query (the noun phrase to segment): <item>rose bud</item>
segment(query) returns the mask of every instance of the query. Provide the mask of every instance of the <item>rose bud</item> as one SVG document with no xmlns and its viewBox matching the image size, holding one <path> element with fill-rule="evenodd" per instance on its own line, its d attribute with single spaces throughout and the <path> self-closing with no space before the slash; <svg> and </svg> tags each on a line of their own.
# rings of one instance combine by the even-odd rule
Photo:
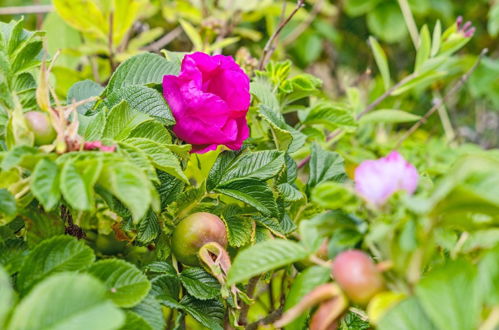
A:
<svg viewBox="0 0 499 330">
<path fill-rule="evenodd" d="M 173 130 L 177 137 L 192 145 L 192 153 L 203 153 L 216 149 L 219 145 L 223 145 L 233 150 L 239 150 L 244 142 L 249 136 L 249 130 L 246 117 L 250 103 L 249 78 L 232 57 L 220 55 L 212 56 L 199 52 L 184 56 L 179 76 L 167 75 L 163 76 L 163 95 L 171 110 L 176 121 Z"/>
<path fill-rule="evenodd" d="M 200 212 L 192 214 L 181 221 L 176 227 L 173 232 L 171 244 L 172 251 L 176 258 L 183 264 L 191 266 L 199 266 L 200 264 L 198 257 L 198 253 L 201 247 L 206 244 L 214 241 L 224 248 L 227 246 L 227 235 L 224 222 L 217 216 L 206 212 Z"/>
<path fill-rule="evenodd" d="M 370 257 L 364 252 L 357 250 L 350 250 L 341 253 L 336 257 L 332 265 L 332 273 L 335 280 L 343 290 L 350 300 L 358 304 L 363 305 L 367 304 L 374 295 L 380 292 L 384 289 L 384 281 L 380 272 Z"/>
<path fill-rule="evenodd" d="M 47 114 L 39 111 L 31 111 L 24 114 L 24 118 L 29 129 L 34 133 L 35 145 L 39 146 L 44 145 L 51 144 L 57 136 L 56 132 L 51 123 Z"/>
</svg>

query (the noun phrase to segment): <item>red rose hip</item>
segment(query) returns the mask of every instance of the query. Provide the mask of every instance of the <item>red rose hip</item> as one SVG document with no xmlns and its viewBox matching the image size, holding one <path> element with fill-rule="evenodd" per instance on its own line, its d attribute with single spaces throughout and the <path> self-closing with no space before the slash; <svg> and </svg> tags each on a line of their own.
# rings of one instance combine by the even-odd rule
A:
<svg viewBox="0 0 499 330">
<path fill-rule="evenodd" d="M 200 263 L 197 255 L 201 247 L 206 244 L 212 242 L 216 242 L 225 248 L 227 245 L 227 235 L 225 225 L 221 219 L 217 216 L 206 212 L 198 212 L 190 215 L 181 221 L 173 231 L 171 245 L 172 251 L 177 259 L 183 264 L 191 266 L 198 266 Z"/>
<path fill-rule="evenodd" d="M 384 286 L 384 281 L 380 272 L 370 257 L 364 252 L 357 250 L 351 250 L 340 253 L 335 259 L 332 266 L 332 273 L 334 278 L 343 290 L 350 300 L 358 304 L 363 305 L 367 304 L 373 296 L 383 290 Z"/>
</svg>

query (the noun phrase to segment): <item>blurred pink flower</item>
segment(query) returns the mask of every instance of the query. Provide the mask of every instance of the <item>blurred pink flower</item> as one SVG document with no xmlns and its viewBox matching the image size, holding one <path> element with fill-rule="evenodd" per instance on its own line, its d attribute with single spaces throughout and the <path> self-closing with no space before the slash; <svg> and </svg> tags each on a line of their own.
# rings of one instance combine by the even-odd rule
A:
<svg viewBox="0 0 499 330">
<path fill-rule="evenodd" d="M 416 190 L 419 179 L 419 175 L 416 168 L 408 162 L 396 151 L 392 151 L 388 156 L 375 160 L 368 160 L 361 163 L 355 170 L 355 186 L 356 192 L 368 202 L 377 206 L 383 205 L 391 195 L 398 191 L 404 190 L 411 195 Z"/>
<path fill-rule="evenodd" d="M 114 152 L 116 148 L 115 146 L 109 146 L 103 145 L 101 141 L 87 141 L 89 142 L 85 142 L 83 148 L 85 150 L 99 150 L 105 152 Z"/>
<path fill-rule="evenodd" d="M 249 130 L 246 119 L 246 115 L 250 104 L 249 78 L 230 56 L 217 55 L 212 56 L 199 52 L 184 56 L 182 63 L 181 71 L 178 76 L 168 75 L 163 76 L 163 95 L 169 105 L 176 120 L 173 130 L 178 137 L 188 143 L 192 144 L 192 152 L 201 153 L 216 149 L 218 145 L 224 145 L 233 150 L 240 149 L 244 141 L 249 135 Z"/>
<path fill-rule="evenodd" d="M 456 19 L 457 30 L 466 38 L 471 38 L 474 34 L 476 30 L 476 28 L 472 26 L 472 22 L 468 21 L 463 25 L 463 18 L 464 17 L 460 16 Z"/>
</svg>

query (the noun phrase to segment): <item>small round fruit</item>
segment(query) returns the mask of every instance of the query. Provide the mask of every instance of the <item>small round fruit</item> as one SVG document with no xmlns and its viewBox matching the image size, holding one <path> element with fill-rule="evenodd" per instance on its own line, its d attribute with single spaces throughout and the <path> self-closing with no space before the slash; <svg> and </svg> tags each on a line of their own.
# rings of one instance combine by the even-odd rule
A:
<svg viewBox="0 0 499 330">
<path fill-rule="evenodd" d="M 183 264 L 191 266 L 198 266 L 199 262 L 197 254 L 200 248 L 204 245 L 211 242 L 216 242 L 225 248 L 227 245 L 227 235 L 225 226 L 223 222 L 218 216 L 204 212 L 198 212 L 190 215 L 181 221 L 173 231 L 171 246 L 172 251 L 177 259 Z"/>
<path fill-rule="evenodd" d="M 384 281 L 380 272 L 370 257 L 364 252 L 357 250 L 351 250 L 340 253 L 335 259 L 332 266 L 332 273 L 334 278 L 343 290 L 350 300 L 358 304 L 363 305 L 367 304 L 374 295 L 382 291 L 384 287 Z"/>
<path fill-rule="evenodd" d="M 56 137 L 56 132 L 50 122 L 48 115 L 44 113 L 37 111 L 31 111 L 24 114 L 28 128 L 34 133 L 35 143 L 38 146 L 50 144 L 53 142 Z"/>
</svg>

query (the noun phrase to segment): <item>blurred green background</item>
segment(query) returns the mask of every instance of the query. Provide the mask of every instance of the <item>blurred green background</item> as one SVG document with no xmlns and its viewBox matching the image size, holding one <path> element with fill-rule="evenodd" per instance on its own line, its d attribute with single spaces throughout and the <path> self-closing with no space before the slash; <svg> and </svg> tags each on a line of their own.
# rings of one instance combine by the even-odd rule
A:
<svg viewBox="0 0 499 330">
<path fill-rule="evenodd" d="M 383 88 L 367 41 L 370 35 L 377 38 L 387 55 L 392 78 L 396 82 L 412 72 L 415 52 L 398 0 L 309 0 L 282 32 L 274 59 L 292 59 L 295 71 L 303 71 L 316 75 L 324 82 L 324 92 L 334 100 L 345 98 L 350 85 L 369 92 L 365 98 L 370 99 Z M 499 0 L 408 0 L 419 30 L 426 23 L 432 32 L 438 19 L 444 28 L 453 25 L 459 15 L 470 21 L 476 29 L 475 35 L 453 60 L 446 78 L 436 80 L 426 89 L 416 89 L 404 97 L 397 100 L 399 108 L 421 115 L 429 109 L 434 98 L 441 96 L 449 84 L 468 68 L 483 48 L 488 48 L 489 52 L 462 92 L 446 104 L 451 132 L 444 132 L 438 116 L 434 116 L 426 126 L 429 134 L 453 134 L 460 142 L 475 142 L 486 148 L 499 147 L 499 47 L 498 43 L 499 25 Z M 178 51 L 190 51 L 197 48 L 207 51 L 223 50 L 223 54 L 231 54 L 248 63 L 259 58 L 266 41 L 279 22 L 283 8 L 283 1 L 259 0 L 138 0 L 141 4 L 140 11 L 133 14 L 134 22 L 124 44 L 116 45 L 116 59 L 118 63 L 141 50 L 159 51 L 163 48 Z M 64 49 L 54 71 L 57 93 L 64 97 L 73 82 L 88 78 L 104 83 L 112 70 L 106 59 L 108 49 L 92 36 L 70 27 L 55 13 L 25 15 L 26 27 L 30 29 L 41 28 L 48 33 L 47 49 L 52 56 L 58 48 Z M 10 6 L 50 5 L 50 0 L 0 0 L 1 12 Z M 296 2 L 288 0 L 285 11 L 290 13 Z M 1 15 L 0 20 L 7 21 L 21 16 Z M 103 7 L 111 0 L 92 0 Z M 201 46 L 207 43 L 214 45 L 210 50 Z M 221 31 L 225 26 L 231 26 L 230 31 Z M 123 3 L 129 0 L 112 0 Z M 207 11 L 212 4 L 215 9 Z M 73 13 L 80 16 L 86 13 Z"/>
</svg>

